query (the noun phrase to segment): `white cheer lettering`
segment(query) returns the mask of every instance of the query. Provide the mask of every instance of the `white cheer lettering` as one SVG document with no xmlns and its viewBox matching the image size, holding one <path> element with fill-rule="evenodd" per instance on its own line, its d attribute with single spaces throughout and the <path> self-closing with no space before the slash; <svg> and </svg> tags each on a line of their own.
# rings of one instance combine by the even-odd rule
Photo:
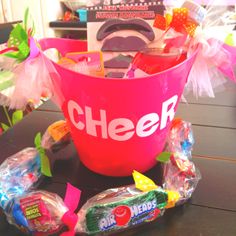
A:
<svg viewBox="0 0 236 236">
<path fill-rule="evenodd" d="M 82 109 L 77 103 L 72 100 L 71 99 L 68 103 L 68 112 L 72 123 L 77 129 L 82 130 L 84 129 L 85 125 L 84 123 L 80 121 L 76 122 L 75 119 L 75 117 L 74 112 L 76 111 L 78 115 L 83 115 L 84 113 Z"/>
<path fill-rule="evenodd" d="M 161 130 L 165 128 L 167 124 L 167 123 L 169 117 L 169 122 L 173 120 L 174 118 L 175 112 L 174 108 L 176 107 L 178 99 L 178 96 L 176 95 L 172 97 L 163 103 L 162 108 L 161 127 L 160 125 L 160 128 Z"/>
</svg>

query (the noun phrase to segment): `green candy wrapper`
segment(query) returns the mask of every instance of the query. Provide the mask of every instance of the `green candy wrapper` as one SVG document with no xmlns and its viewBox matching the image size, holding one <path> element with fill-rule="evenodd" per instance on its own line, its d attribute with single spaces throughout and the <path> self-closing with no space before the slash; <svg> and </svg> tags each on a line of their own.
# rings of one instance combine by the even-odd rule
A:
<svg viewBox="0 0 236 236">
<path fill-rule="evenodd" d="M 83 232 L 89 234 L 105 233 L 109 233 L 120 230 L 140 224 L 154 220 L 163 213 L 166 206 L 168 202 L 168 194 L 164 190 L 159 187 L 153 190 L 147 192 L 143 192 L 137 189 L 134 184 L 129 186 L 116 188 L 107 190 L 100 193 L 89 199 L 85 205 L 81 209 L 78 214 L 79 223 L 77 225 L 76 232 Z"/>
</svg>

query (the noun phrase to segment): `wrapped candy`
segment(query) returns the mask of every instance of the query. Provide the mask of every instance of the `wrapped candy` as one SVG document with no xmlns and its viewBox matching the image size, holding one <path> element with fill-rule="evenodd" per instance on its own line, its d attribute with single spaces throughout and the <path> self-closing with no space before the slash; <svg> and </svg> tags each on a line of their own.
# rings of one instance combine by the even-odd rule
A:
<svg viewBox="0 0 236 236">
<path fill-rule="evenodd" d="M 76 229 L 77 232 L 81 232 L 89 234 L 106 233 L 113 233 L 117 231 L 136 226 L 137 225 L 152 221 L 163 214 L 165 209 L 169 204 L 174 205 L 177 200 L 178 202 L 178 192 L 166 191 L 159 187 L 150 179 L 134 170 L 133 176 L 135 181 L 135 185 L 109 189 L 100 193 L 88 200 L 86 204 L 82 207 L 78 213 L 79 220 Z"/>
<path fill-rule="evenodd" d="M 82 208 L 79 212 L 78 216 L 80 220 L 76 231 L 85 232 L 89 234 L 94 234 L 104 232 L 114 232 L 118 230 L 134 226 L 142 223 L 151 221 L 155 219 L 160 215 L 167 204 L 168 198 L 167 193 L 162 190 L 161 188 L 147 192 L 142 192 L 136 189 L 134 185 L 129 186 L 117 188 L 107 190 L 95 196 L 89 200 Z"/>
<path fill-rule="evenodd" d="M 40 157 L 37 151 L 37 149 L 33 148 L 27 148 L 9 157 L 4 161 L 0 167 L 0 206 L 4 211 L 8 202 L 13 198 L 21 195 L 25 192 L 29 190 L 32 186 L 36 184 L 41 176 L 41 170 Z"/>
<path fill-rule="evenodd" d="M 1 164 L 0 169 L 0 207 L 4 210 L 6 209 L 7 205 L 12 199 L 21 195 L 28 191 L 38 183 L 41 176 L 43 175 L 51 177 L 50 164 L 45 152 L 48 150 L 56 151 L 66 146 L 70 141 L 70 135 L 69 130 L 66 125 L 65 121 L 59 121 L 49 126 L 41 141 L 41 135 L 37 134 L 35 141 L 35 148 L 26 148 L 15 154 L 9 157 Z M 57 136 L 54 136 L 56 132 Z"/>
<path fill-rule="evenodd" d="M 53 152 L 56 152 L 66 146 L 71 142 L 71 138 L 69 126 L 68 126 L 66 121 L 65 120 L 61 120 L 56 122 L 55 122 L 47 128 L 47 129 L 42 138 L 42 147 Z"/>
<path fill-rule="evenodd" d="M 172 153 L 176 153 L 186 159 L 187 157 L 187 159 L 191 158 L 191 156 L 192 148 L 194 144 L 193 131 L 192 133 L 191 123 L 184 121 L 183 120 L 179 118 L 175 118 L 172 122 L 170 130 L 168 135 L 167 142 L 167 146 L 166 150 Z"/>
<path fill-rule="evenodd" d="M 178 202 L 178 204 L 183 203 L 189 199 L 192 195 L 195 190 L 198 183 L 201 177 L 200 171 L 196 167 L 192 160 L 192 147 L 194 143 L 193 133 L 191 127 L 191 123 L 184 121 L 179 118 L 173 120 L 169 134 L 167 140 L 167 144 L 166 151 L 171 153 L 169 161 L 163 164 L 163 189 L 170 189 L 174 191 L 178 191 L 180 195 L 181 201 Z"/>
<path fill-rule="evenodd" d="M 80 198 L 80 191 L 69 184 L 64 202 L 60 197 L 55 194 L 44 191 L 33 191 L 16 198 L 9 203 L 5 211 L 7 218 L 10 223 L 15 225 L 22 230 L 31 234 L 42 235 L 48 235 L 59 232 L 65 225 L 70 230 L 61 234 L 62 236 L 75 235 L 75 232 L 90 234 L 105 233 L 114 233 L 118 231 L 137 226 L 141 224 L 150 222 L 163 215 L 166 208 L 174 207 L 177 204 L 183 202 L 182 196 L 178 191 L 166 190 L 158 186 L 150 179 L 134 170 L 133 176 L 136 184 L 117 188 L 109 189 L 100 193 L 88 200 L 80 210 L 77 215 L 74 213 Z M 180 181 L 176 177 L 174 181 Z"/>
<path fill-rule="evenodd" d="M 183 159 L 177 155 L 175 155 L 175 154 L 171 156 L 170 161 L 164 164 L 163 183 L 163 188 L 166 189 L 170 189 L 173 191 L 177 191 L 179 194 L 181 199 L 178 203 L 178 204 L 182 204 L 192 197 L 192 195 L 195 190 L 198 183 L 201 178 L 201 176 L 200 172 L 193 162 L 187 159 Z"/>
<path fill-rule="evenodd" d="M 27 233 L 33 234 L 48 235 L 52 234 L 61 230 L 64 225 L 68 226 L 70 232 L 74 235 L 74 228 L 77 222 L 78 218 L 74 212 L 78 204 L 80 197 L 80 191 L 74 187 L 68 183 L 64 202 L 57 194 L 44 191 L 33 191 L 23 195 L 23 196 L 14 199 L 8 207 L 5 212 L 7 216 L 9 223 L 13 224 L 23 231 Z"/>
</svg>

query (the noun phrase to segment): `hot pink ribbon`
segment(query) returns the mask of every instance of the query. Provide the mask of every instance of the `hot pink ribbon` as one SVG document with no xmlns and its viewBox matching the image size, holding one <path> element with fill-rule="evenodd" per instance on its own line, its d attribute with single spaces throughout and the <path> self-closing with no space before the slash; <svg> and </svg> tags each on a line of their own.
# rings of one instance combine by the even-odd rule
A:
<svg viewBox="0 0 236 236">
<path fill-rule="evenodd" d="M 67 186 L 66 195 L 64 201 L 65 205 L 67 206 L 69 210 L 64 214 L 61 220 L 67 226 L 69 230 L 68 231 L 61 234 L 61 236 L 74 236 L 75 234 L 75 227 L 78 221 L 78 217 L 76 213 L 74 213 L 79 203 L 80 199 L 81 191 L 70 184 L 68 182 Z"/>
</svg>

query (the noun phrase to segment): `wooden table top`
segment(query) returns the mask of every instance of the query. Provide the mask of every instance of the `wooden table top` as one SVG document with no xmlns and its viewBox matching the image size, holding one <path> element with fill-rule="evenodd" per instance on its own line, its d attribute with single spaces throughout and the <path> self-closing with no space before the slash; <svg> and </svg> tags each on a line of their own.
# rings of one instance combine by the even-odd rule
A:
<svg viewBox="0 0 236 236">
<path fill-rule="evenodd" d="M 194 124 L 194 119 L 192 120 L 195 137 L 196 145 L 194 146 L 193 159 L 201 172 L 202 178 L 192 198 L 189 202 L 182 206 L 167 210 L 164 216 L 151 223 L 143 225 L 127 231 L 111 235 L 138 236 L 196 236 L 236 236 L 236 190 L 235 186 L 236 172 L 236 127 L 224 127 L 213 125 L 206 125 L 208 121 L 203 119 L 205 123 L 199 124 Z M 57 153 L 53 169 L 53 177 L 44 181 L 38 188 L 54 192 L 64 197 L 67 181 L 82 190 L 82 197 L 79 208 L 89 198 L 105 189 L 134 183 L 131 177 L 119 178 L 101 176 L 90 171 L 80 162 L 73 143 L 64 150 Z M 35 111 L 29 114 L 18 124 L 0 137 L 0 148 L 1 152 L 0 159 L 0 164 L 9 156 L 26 147 L 33 146 L 34 135 L 38 132 L 44 132 L 48 126 L 53 122 L 63 118 L 62 112 L 50 102 L 48 102 Z M 2 213 L 0 216 L 0 235 L 8 236 L 23 235 L 14 227 L 9 225 L 6 221 Z M 161 170 L 160 165 L 157 165 L 145 174 L 150 177 L 157 183 L 161 183 Z M 181 103 L 178 114 L 180 115 L 185 105 Z M 190 104 L 191 109 L 194 104 Z M 212 109 L 216 107 L 212 104 Z M 67 160 L 63 160 L 66 156 Z"/>
</svg>

